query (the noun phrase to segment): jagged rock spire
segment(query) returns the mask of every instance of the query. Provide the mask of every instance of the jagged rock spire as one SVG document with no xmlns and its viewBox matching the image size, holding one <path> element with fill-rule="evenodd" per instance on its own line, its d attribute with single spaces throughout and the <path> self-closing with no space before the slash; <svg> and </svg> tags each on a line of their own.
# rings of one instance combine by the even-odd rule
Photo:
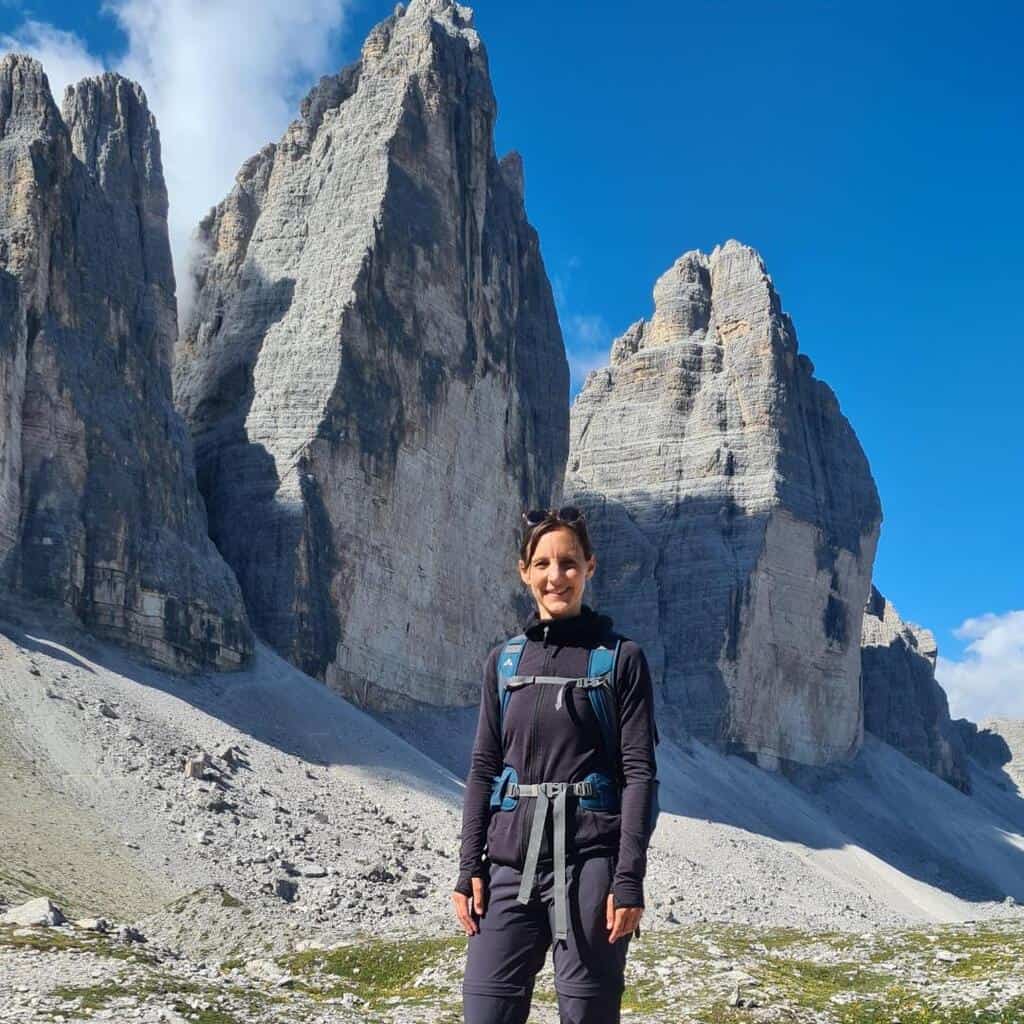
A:
<svg viewBox="0 0 1024 1024">
<path fill-rule="evenodd" d="M 178 670 L 236 667 L 249 656 L 252 641 L 236 581 L 208 538 L 187 432 L 172 406 L 169 358 L 176 329 L 175 290 L 165 219 L 167 200 L 160 168 L 158 135 L 140 88 L 114 74 L 87 80 L 68 90 L 62 119 L 38 61 L 11 54 L 0 61 L 0 580 L 8 591 L 67 607 L 98 635 L 127 645 L 158 665 Z"/>
<path fill-rule="evenodd" d="M 796 335 L 757 253 L 733 240 L 710 253 L 686 252 L 654 285 L 655 315 L 632 325 L 613 345 L 609 367 L 591 372 L 573 406 L 566 496 L 586 507 L 599 558 L 593 598 L 645 646 L 659 680 L 664 704 L 692 733 L 773 766 L 785 761 L 818 764 L 847 760 L 858 750 L 863 730 L 860 690 L 860 626 L 882 514 L 867 460 L 831 389 L 813 377 L 813 365 L 797 348 Z"/>
<path fill-rule="evenodd" d="M 522 167 L 514 157 L 500 166 L 492 145 L 496 108 L 484 50 L 467 8 L 440 0 L 415 0 L 370 32 L 358 63 L 318 82 L 280 142 L 265 147 L 240 168 L 233 191 L 199 226 L 206 255 L 197 268 L 195 310 L 176 351 L 175 396 L 196 442 L 198 472 L 216 542 L 238 575 L 256 628 L 294 663 L 358 700 L 385 708 L 414 702 L 467 703 L 478 699 L 481 649 L 515 628 L 518 619 L 515 538 L 522 508 L 557 497 L 568 446 L 568 368 L 538 241 L 523 212 Z"/>
</svg>

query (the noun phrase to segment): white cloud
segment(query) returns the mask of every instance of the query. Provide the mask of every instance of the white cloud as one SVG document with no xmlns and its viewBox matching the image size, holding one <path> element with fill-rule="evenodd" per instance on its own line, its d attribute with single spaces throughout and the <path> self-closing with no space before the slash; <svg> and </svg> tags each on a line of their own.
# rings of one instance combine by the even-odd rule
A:
<svg viewBox="0 0 1024 1024">
<path fill-rule="evenodd" d="M 990 717 L 1024 717 L 1024 610 L 1015 610 L 1000 614 L 990 613 L 967 619 L 953 632 L 957 638 L 970 640 L 960 661 L 939 657 L 935 675 L 948 695 L 952 717 L 967 717 L 975 721 Z"/>
<path fill-rule="evenodd" d="M 66 87 L 83 78 L 101 73 L 104 69 L 102 63 L 89 52 L 83 40 L 73 33 L 59 29 L 49 24 L 31 19 L 26 19 L 15 33 L 0 35 L 0 51 L 25 53 L 40 61 L 46 73 L 54 99 L 59 107 Z"/>
<path fill-rule="evenodd" d="M 595 370 L 610 365 L 607 351 L 597 354 L 582 354 L 570 348 L 566 352 L 570 369 L 571 391 L 572 398 L 577 394 L 585 381 L 588 374 Z"/>
<path fill-rule="evenodd" d="M 575 256 L 569 256 L 564 274 L 555 274 L 552 279 L 552 290 L 562 330 L 570 372 L 570 398 L 575 398 L 590 371 L 609 365 L 612 332 L 604 318 L 599 314 L 574 312 L 570 299 L 570 285 L 573 275 L 581 266 L 581 260 Z"/>
<path fill-rule="evenodd" d="M 607 346 L 610 332 L 604 320 L 600 315 L 588 314 L 572 314 L 567 319 L 567 333 L 579 344 L 593 347 L 599 344 Z"/>
<path fill-rule="evenodd" d="M 143 85 L 160 129 L 165 172 L 170 200 L 170 230 L 183 311 L 190 298 L 185 272 L 191 236 L 200 218 L 229 191 L 240 164 L 268 142 L 277 140 L 296 113 L 297 99 L 313 80 L 330 71 L 331 42 L 343 26 L 346 4 L 341 0 L 165 0 L 113 0 L 108 6 L 129 39 L 129 50 L 117 69 Z"/>
<path fill-rule="evenodd" d="M 569 314 L 562 317 L 563 331 L 570 371 L 570 394 L 574 396 L 583 384 L 589 372 L 609 364 L 611 332 L 601 315 L 589 314 Z"/>
<path fill-rule="evenodd" d="M 58 86 L 109 67 L 142 84 L 160 131 L 164 170 L 169 194 L 169 225 L 181 310 L 189 302 L 187 266 L 191 237 L 199 220 L 226 195 L 242 162 L 269 142 L 277 140 L 296 113 L 299 98 L 320 75 L 334 71 L 331 49 L 343 27 L 352 0 L 163 0 L 107 0 L 102 9 L 116 20 L 128 41 L 124 55 L 102 60 L 88 53 L 80 39 L 51 25 L 29 20 L 3 42 L 4 47 L 29 50 L 42 60 L 59 103 Z"/>
</svg>

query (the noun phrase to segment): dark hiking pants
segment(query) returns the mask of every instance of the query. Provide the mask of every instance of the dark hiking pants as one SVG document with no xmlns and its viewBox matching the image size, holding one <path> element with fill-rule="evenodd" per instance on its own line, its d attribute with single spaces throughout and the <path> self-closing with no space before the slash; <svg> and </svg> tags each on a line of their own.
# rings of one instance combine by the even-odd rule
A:
<svg viewBox="0 0 1024 1024">
<path fill-rule="evenodd" d="M 618 1024 L 629 934 L 611 945 L 607 940 L 606 905 L 616 858 L 599 856 L 567 864 L 569 926 L 567 939 L 551 943 L 554 930 L 554 875 L 550 865 L 538 869 L 529 905 L 517 902 L 521 873 L 513 867 L 491 864 L 485 911 L 479 922 L 480 931 L 469 938 L 463 991 L 465 1024 L 526 1024 L 536 976 L 551 946 L 561 1024 Z"/>
</svg>

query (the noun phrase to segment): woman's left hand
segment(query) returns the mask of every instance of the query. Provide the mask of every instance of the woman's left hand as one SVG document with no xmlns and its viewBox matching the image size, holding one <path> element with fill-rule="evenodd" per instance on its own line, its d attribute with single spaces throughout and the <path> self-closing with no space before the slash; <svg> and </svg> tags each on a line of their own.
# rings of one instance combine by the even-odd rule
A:
<svg viewBox="0 0 1024 1024">
<path fill-rule="evenodd" d="M 608 940 L 611 944 L 636 930 L 643 913 L 644 907 L 615 907 L 613 894 L 609 892 L 606 903 L 606 927 L 610 932 Z"/>
</svg>

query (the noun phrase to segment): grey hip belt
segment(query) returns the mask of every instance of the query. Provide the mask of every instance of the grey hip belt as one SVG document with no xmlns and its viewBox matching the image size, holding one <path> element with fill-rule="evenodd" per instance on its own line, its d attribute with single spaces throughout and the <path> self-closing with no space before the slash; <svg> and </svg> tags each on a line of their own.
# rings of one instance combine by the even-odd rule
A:
<svg viewBox="0 0 1024 1024">
<path fill-rule="evenodd" d="M 537 800 L 531 822 L 528 846 L 517 900 L 522 904 L 529 903 L 536 874 L 540 848 L 549 808 L 553 806 L 553 856 L 555 883 L 555 939 L 567 939 L 568 924 L 566 870 L 566 810 L 568 793 L 583 797 L 592 796 L 595 789 L 590 782 L 567 783 L 563 782 L 547 782 L 532 784 L 508 783 L 508 793 L 514 797 L 531 797 Z"/>
</svg>

